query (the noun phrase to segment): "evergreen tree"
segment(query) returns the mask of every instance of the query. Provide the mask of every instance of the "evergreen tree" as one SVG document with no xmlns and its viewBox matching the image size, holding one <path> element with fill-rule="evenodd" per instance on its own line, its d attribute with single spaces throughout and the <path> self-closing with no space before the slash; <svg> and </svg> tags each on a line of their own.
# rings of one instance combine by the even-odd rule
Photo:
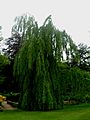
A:
<svg viewBox="0 0 90 120">
<path fill-rule="evenodd" d="M 12 34 L 12 36 L 10 38 L 6 39 L 5 40 L 5 44 L 7 47 L 2 50 L 5 56 L 6 55 L 10 60 L 11 61 L 13 62 L 14 59 L 16 54 L 19 50 L 21 45 L 21 39 L 20 35 L 15 33 L 16 34 Z"/>
</svg>

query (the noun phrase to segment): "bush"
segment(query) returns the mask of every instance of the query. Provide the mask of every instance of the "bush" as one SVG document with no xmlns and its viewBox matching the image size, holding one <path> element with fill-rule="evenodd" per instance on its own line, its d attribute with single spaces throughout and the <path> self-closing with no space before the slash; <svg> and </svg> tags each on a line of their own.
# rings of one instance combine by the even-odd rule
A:
<svg viewBox="0 0 90 120">
<path fill-rule="evenodd" d="M 20 93 L 11 93 L 13 92 L 5 94 L 6 98 L 7 96 L 7 101 L 10 100 L 8 101 L 18 102 L 19 100 Z"/>
<path fill-rule="evenodd" d="M 85 97 L 86 102 L 89 103 L 90 103 L 90 95 L 88 93 Z"/>
</svg>

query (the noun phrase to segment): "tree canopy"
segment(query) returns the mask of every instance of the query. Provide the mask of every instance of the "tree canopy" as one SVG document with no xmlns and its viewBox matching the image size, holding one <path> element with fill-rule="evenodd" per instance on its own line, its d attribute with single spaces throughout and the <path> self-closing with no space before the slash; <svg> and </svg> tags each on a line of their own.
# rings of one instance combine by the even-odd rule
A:
<svg viewBox="0 0 90 120">
<path fill-rule="evenodd" d="M 89 91 L 90 85 L 90 60 L 89 62 L 90 56 L 90 48 L 85 45 L 81 44 L 77 46 L 73 41 L 71 37 L 67 34 L 65 30 L 61 31 L 54 26 L 51 17 L 51 15 L 47 17 L 42 26 L 39 27 L 38 23 L 35 20 L 33 16 L 29 16 L 28 14 L 24 14 L 24 15 L 17 17 L 16 17 L 14 26 L 12 28 L 12 35 L 11 37 L 7 39 L 7 43 L 6 44 L 8 45 L 7 49 L 4 49 L 4 52 L 7 57 L 1 55 L 0 58 L 1 65 L 0 66 L 0 80 L 2 80 L 3 76 L 4 75 L 4 78 L 10 78 L 8 79 L 4 79 L 4 84 L 8 86 L 9 86 L 9 88 L 14 91 L 13 89 L 17 89 L 20 93 L 19 101 L 19 105 L 18 107 L 24 110 L 41 110 L 43 111 L 63 108 L 63 101 L 73 99 L 80 102 L 87 101 L 87 96 L 90 102 L 89 96 L 90 98 L 90 89 Z M 12 89 L 11 89 L 10 84 L 14 88 Z M 4 72 L 8 74 L 2 74 L 4 73 Z M 13 82 L 14 86 L 12 84 Z M 13 71 L 13 76 L 12 74 Z"/>
<path fill-rule="evenodd" d="M 83 93 L 85 89 L 82 88 L 86 88 L 82 86 L 86 83 L 85 79 L 85 75 L 86 76 L 83 71 L 78 68 L 78 64 L 79 58 L 80 58 L 78 49 L 69 35 L 64 31 L 60 31 L 56 29 L 52 22 L 51 16 L 49 16 L 41 27 L 38 27 L 38 26 L 37 22 L 33 19 L 29 19 L 32 21 L 28 21 L 28 26 L 21 30 L 25 31 L 24 32 L 24 35 L 22 39 L 23 43 L 21 48 L 18 53 L 15 59 L 14 68 L 14 75 L 19 83 L 20 91 L 21 91 L 19 103 L 19 107 L 26 110 L 46 110 L 57 109 L 62 108 L 63 104 L 63 95 L 65 96 L 64 97 L 68 95 L 71 99 L 75 96 L 80 96 L 79 92 Z M 61 65 L 65 60 L 68 67 L 64 67 L 70 69 L 65 71 Z M 63 77 L 63 69 L 65 73 Z M 88 77 L 88 80 L 90 77 L 87 73 Z M 20 17 L 19 21 L 23 19 L 21 18 Z M 21 28 L 22 28 L 22 24 L 21 23 Z M 64 86 L 65 87 L 67 88 L 65 90 Z M 26 23 L 25 20 L 24 23 Z"/>
<path fill-rule="evenodd" d="M 20 97 L 19 107 L 23 109 L 32 110 L 43 110 L 58 109 L 62 107 L 62 97 L 61 86 L 59 78 L 59 73 L 58 75 L 59 69 L 58 64 L 55 58 L 54 54 L 54 50 L 53 46 L 54 40 L 55 29 L 53 25 L 50 17 L 47 17 L 49 18 L 45 21 L 44 25 L 39 28 L 36 22 L 33 25 L 32 29 L 27 30 L 26 33 L 27 37 L 15 60 L 14 69 L 14 74 L 16 77 L 16 78 L 20 83 L 21 94 Z"/>
</svg>

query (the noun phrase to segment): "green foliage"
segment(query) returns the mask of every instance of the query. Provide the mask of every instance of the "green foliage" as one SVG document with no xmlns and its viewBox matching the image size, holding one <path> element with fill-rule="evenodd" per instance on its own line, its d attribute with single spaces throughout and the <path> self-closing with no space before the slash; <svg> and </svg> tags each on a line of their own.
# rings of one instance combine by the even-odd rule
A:
<svg viewBox="0 0 90 120">
<path fill-rule="evenodd" d="M 29 28 L 29 31 L 26 31 L 26 35 L 29 36 L 29 32 L 30 33 L 30 37 L 28 37 L 27 38 L 23 45 L 23 46 L 16 57 L 14 67 L 14 74 L 16 78 L 20 83 L 21 94 L 20 96 L 19 107 L 26 110 L 45 110 L 58 109 L 62 107 L 62 98 L 61 85 L 61 81 L 59 78 L 59 69 L 58 64 L 55 58 L 54 53 L 55 50 L 53 50 L 53 43 L 55 44 L 53 40 L 57 38 L 53 38 L 56 30 L 55 29 L 52 23 L 51 18 L 48 18 L 47 21 L 45 21 L 44 25 L 40 27 L 40 30 L 37 26 L 37 24 L 34 24 L 33 29 L 32 27 L 32 33 Z"/>
<path fill-rule="evenodd" d="M 2 55 L 0 55 L 0 67 L 6 66 L 8 63 L 9 65 L 9 61 L 7 57 Z"/>
<path fill-rule="evenodd" d="M 2 33 L 2 27 L 0 25 L 0 41 L 3 40 Z"/>
<path fill-rule="evenodd" d="M 79 59 L 78 63 L 80 68 L 87 71 L 90 71 L 90 47 L 87 47 L 87 45 L 81 44 L 79 44 L 78 47 L 78 53 Z"/>
<path fill-rule="evenodd" d="M 10 63 L 7 57 L 2 55 L 0 55 L 0 86 L 1 90 L 0 88 L 1 91 L 3 89 L 3 85 L 5 81 L 7 76 L 6 75 L 7 71 L 7 67 L 9 64 Z"/>
<path fill-rule="evenodd" d="M 90 73 L 87 72 L 82 70 L 77 67 L 70 67 L 72 68 L 66 67 L 66 70 L 64 67 L 62 71 L 61 69 L 61 76 L 63 79 L 63 89 L 64 93 L 63 91 L 64 99 L 67 100 L 75 100 L 79 102 L 87 102 L 86 97 L 86 95 L 88 95 L 90 91 Z"/>
<path fill-rule="evenodd" d="M 15 23 L 13 27 L 12 28 L 12 34 L 19 34 L 21 37 L 23 41 L 24 39 L 25 41 L 26 37 L 28 34 L 26 33 L 29 29 L 29 35 L 32 34 L 30 33 L 32 30 L 33 26 L 35 23 L 34 17 L 29 15 L 30 14 L 24 14 L 21 16 L 16 17 L 14 21 L 15 21 Z M 27 35 L 26 35 L 26 34 L 27 34 Z"/>
<path fill-rule="evenodd" d="M 18 102 L 20 94 L 21 93 L 16 93 L 10 92 L 5 94 L 4 92 L 4 95 L 7 99 L 7 101 Z"/>
<path fill-rule="evenodd" d="M 89 72 L 84 71 L 82 70 L 78 67 L 80 58 L 79 53 L 77 47 L 72 40 L 67 34 L 65 31 L 62 32 L 55 28 L 53 24 L 50 16 L 45 20 L 44 24 L 40 27 L 38 27 L 38 25 L 32 17 L 28 17 L 31 19 L 27 20 L 25 16 L 23 16 L 17 19 L 18 23 L 15 26 L 17 32 L 22 32 L 22 39 L 23 43 L 21 48 L 16 56 L 14 66 L 14 75 L 19 85 L 20 91 L 19 108 L 26 110 L 49 110 L 62 108 L 63 104 L 63 98 L 68 100 L 73 99 L 71 100 L 76 100 L 80 102 L 85 102 L 88 97 L 86 99 L 86 95 L 89 96 L 90 81 L 90 77 Z M 23 25 L 27 27 L 23 28 Z"/>
</svg>

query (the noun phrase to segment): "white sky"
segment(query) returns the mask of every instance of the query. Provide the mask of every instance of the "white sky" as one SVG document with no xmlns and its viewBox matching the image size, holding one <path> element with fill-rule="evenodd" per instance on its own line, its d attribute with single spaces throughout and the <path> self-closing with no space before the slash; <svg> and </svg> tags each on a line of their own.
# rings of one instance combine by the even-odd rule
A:
<svg viewBox="0 0 90 120">
<path fill-rule="evenodd" d="M 0 24 L 3 28 L 3 32 L 5 37 L 10 37 L 10 31 L 13 24 L 13 21 L 16 16 L 21 15 L 24 13 L 28 12 L 29 13 L 35 17 L 36 21 L 38 21 L 39 24 L 41 24 L 44 22 L 45 18 L 51 14 L 52 16 L 53 24 L 54 22 L 55 26 L 61 30 L 63 30 L 65 29 L 68 34 L 72 37 L 73 41 L 74 41 L 77 43 L 84 43 L 90 45 L 90 32 L 89 34 L 90 28 L 90 0 L 0 0 Z"/>
</svg>

